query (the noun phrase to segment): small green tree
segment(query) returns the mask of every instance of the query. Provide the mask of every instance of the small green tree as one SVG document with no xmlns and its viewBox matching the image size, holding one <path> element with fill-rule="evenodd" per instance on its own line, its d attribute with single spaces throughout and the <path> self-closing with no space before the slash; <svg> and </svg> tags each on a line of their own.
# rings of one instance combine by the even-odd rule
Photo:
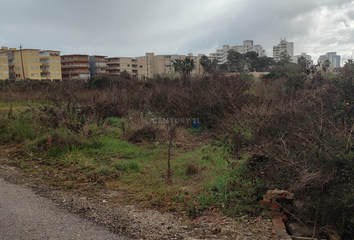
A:
<svg viewBox="0 0 354 240">
<path fill-rule="evenodd" d="M 322 63 L 322 67 L 323 71 L 325 71 L 326 72 L 328 68 L 329 66 L 330 68 L 331 62 L 327 59 Z"/>
<path fill-rule="evenodd" d="M 300 56 L 302 57 L 298 58 L 298 64 L 302 70 L 307 68 L 307 61 L 305 57 L 304 56 Z"/>
<path fill-rule="evenodd" d="M 176 59 L 173 64 L 175 71 L 181 74 L 185 75 L 189 75 L 194 68 L 195 64 L 194 60 L 188 57 L 187 57 L 182 60 L 180 59 Z"/>
<path fill-rule="evenodd" d="M 127 70 L 122 70 L 124 71 L 120 72 L 120 76 L 121 78 L 130 79 L 131 77 L 130 71 L 129 73 Z"/>
<path fill-rule="evenodd" d="M 218 61 L 215 57 L 212 62 L 211 58 L 210 60 L 206 55 L 203 55 L 199 62 L 200 62 L 200 64 L 203 68 L 204 72 L 204 76 L 206 74 L 210 74 L 215 72 L 217 68 Z"/>
<path fill-rule="evenodd" d="M 228 52 L 227 58 L 228 72 L 234 72 L 238 70 L 239 68 L 240 63 L 242 59 L 242 54 L 239 53 L 232 49 L 231 48 Z"/>
</svg>

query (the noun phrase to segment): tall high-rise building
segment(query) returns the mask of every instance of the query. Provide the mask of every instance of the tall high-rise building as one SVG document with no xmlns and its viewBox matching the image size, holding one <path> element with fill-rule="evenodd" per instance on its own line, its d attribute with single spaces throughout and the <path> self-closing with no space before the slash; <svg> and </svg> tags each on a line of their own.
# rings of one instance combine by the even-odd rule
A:
<svg viewBox="0 0 354 240">
<path fill-rule="evenodd" d="M 323 63 L 327 60 L 331 61 L 330 62 L 330 66 L 328 67 L 340 67 L 340 55 L 337 55 L 336 52 L 328 52 L 324 55 L 321 55 L 318 60 L 318 63 Z"/>
<path fill-rule="evenodd" d="M 242 54 L 244 54 L 248 52 L 257 52 L 260 57 L 265 56 L 266 56 L 266 52 L 260 44 L 255 45 L 253 44 L 253 40 L 245 40 L 242 45 L 231 46 L 227 45 L 223 45 L 223 49 L 219 49 L 214 53 L 210 53 L 209 56 L 210 57 L 218 59 L 218 64 L 223 64 L 227 62 L 228 51 L 232 49 L 233 50 Z"/>
<path fill-rule="evenodd" d="M 282 39 L 281 40 L 279 44 L 273 47 L 273 58 L 276 62 L 277 61 L 281 60 L 282 54 L 285 54 L 291 57 L 295 56 L 294 55 L 294 43 L 292 42 L 288 42 L 287 43 L 286 38 Z"/>
</svg>

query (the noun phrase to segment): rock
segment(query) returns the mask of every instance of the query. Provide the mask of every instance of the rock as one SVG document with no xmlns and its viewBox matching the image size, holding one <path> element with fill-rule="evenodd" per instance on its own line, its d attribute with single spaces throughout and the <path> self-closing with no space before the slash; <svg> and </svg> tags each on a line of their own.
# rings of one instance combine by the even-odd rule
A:
<svg viewBox="0 0 354 240">
<path fill-rule="evenodd" d="M 269 239 L 265 236 L 260 236 L 260 240 L 267 240 Z"/>
<path fill-rule="evenodd" d="M 278 238 L 282 239 L 291 240 L 291 238 L 288 234 L 285 229 L 279 228 L 275 228 L 276 234 L 278 237 Z"/>
<path fill-rule="evenodd" d="M 276 189 L 274 190 L 268 190 L 266 194 L 264 196 L 263 194 L 263 199 L 271 201 L 282 200 L 293 200 L 295 195 L 285 190 L 280 190 Z"/>
<path fill-rule="evenodd" d="M 313 235 L 314 227 L 309 225 L 305 225 L 298 223 L 289 223 L 288 226 L 288 230 L 291 235 L 293 235 L 301 237 L 312 237 Z M 317 231 L 315 234 L 318 233 Z"/>
</svg>

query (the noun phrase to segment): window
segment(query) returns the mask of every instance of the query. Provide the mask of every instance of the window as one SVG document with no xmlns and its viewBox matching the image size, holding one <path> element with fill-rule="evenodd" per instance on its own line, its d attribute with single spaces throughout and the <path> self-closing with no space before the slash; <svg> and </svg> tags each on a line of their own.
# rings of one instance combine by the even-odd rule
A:
<svg viewBox="0 0 354 240">
<path fill-rule="evenodd" d="M 36 66 L 36 69 L 38 69 L 38 66 Z"/>
<path fill-rule="evenodd" d="M 31 77 L 34 77 L 34 74 L 31 74 Z"/>
<path fill-rule="evenodd" d="M 35 59 L 35 62 L 38 62 L 38 59 Z"/>
<path fill-rule="evenodd" d="M 61 75 L 57 74 L 57 78 L 58 77 Z"/>
<path fill-rule="evenodd" d="M 39 74 L 37 72 L 36 76 L 39 77 Z"/>
<path fill-rule="evenodd" d="M 127 67 L 130 67 L 130 64 L 127 64 Z"/>
<path fill-rule="evenodd" d="M 20 74 L 16 74 L 16 77 L 20 77 Z"/>
<path fill-rule="evenodd" d="M 57 61 L 56 59 L 56 63 L 59 63 L 58 59 Z"/>
<path fill-rule="evenodd" d="M 32 51 L 29 51 L 29 54 L 32 55 Z"/>
<path fill-rule="evenodd" d="M 59 70 L 59 67 L 57 67 L 56 70 Z"/>
<path fill-rule="evenodd" d="M 2 77 L 1 73 L 0 75 L 0 79 Z"/>
<path fill-rule="evenodd" d="M 33 59 L 30 59 L 30 62 L 33 62 Z"/>
<path fill-rule="evenodd" d="M 1 67 L 0 65 L 0 69 L 1 71 Z"/>
<path fill-rule="evenodd" d="M 35 68 L 32 66 L 29 68 L 32 70 Z"/>
<path fill-rule="evenodd" d="M 143 65 L 138 66 L 141 68 L 143 68 Z"/>
<path fill-rule="evenodd" d="M 56 68 L 52 67 L 52 71 L 53 70 Z"/>
<path fill-rule="evenodd" d="M 39 53 L 35 52 L 34 52 L 35 55 Z"/>
<path fill-rule="evenodd" d="M 51 62 L 54 62 L 54 60 L 51 60 Z"/>
</svg>

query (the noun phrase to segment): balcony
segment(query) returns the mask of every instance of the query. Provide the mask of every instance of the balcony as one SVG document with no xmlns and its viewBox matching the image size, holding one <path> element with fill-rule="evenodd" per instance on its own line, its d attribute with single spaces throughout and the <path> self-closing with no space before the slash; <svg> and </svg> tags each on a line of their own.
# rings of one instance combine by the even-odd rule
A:
<svg viewBox="0 0 354 240">
<path fill-rule="evenodd" d="M 49 52 L 39 52 L 39 54 L 40 58 L 44 57 L 42 58 L 46 57 L 49 57 Z"/>
<path fill-rule="evenodd" d="M 41 74 L 41 78 L 51 78 L 51 74 Z"/>
<path fill-rule="evenodd" d="M 83 64 L 76 64 L 72 65 L 62 65 L 60 66 L 64 69 L 65 68 L 89 68 L 89 65 Z"/>
<path fill-rule="evenodd" d="M 82 74 L 89 74 L 89 71 L 82 71 L 78 70 L 75 70 L 71 71 L 62 71 L 62 74 L 79 74 L 77 73 Z"/>
<path fill-rule="evenodd" d="M 120 60 L 118 59 L 108 59 L 107 62 L 107 64 L 119 64 L 120 62 Z"/>
<path fill-rule="evenodd" d="M 106 67 L 107 65 L 107 63 L 105 62 L 95 62 L 95 66 L 98 67 Z"/>
<path fill-rule="evenodd" d="M 108 65 L 107 64 L 106 69 L 115 69 L 120 68 L 120 64 L 113 64 L 111 65 L 112 64 Z"/>
<path fill-rule="evenodd" d="M 63 63 L 74 62 L 87 62 L 87 63 L 89 62 L 88 58 L 80 58 L 82 57 L 78 58 L 77 57 L 73 58 L 68 58 L 70 59 L 61 58 L 61 62 Z"/>
</svg>

